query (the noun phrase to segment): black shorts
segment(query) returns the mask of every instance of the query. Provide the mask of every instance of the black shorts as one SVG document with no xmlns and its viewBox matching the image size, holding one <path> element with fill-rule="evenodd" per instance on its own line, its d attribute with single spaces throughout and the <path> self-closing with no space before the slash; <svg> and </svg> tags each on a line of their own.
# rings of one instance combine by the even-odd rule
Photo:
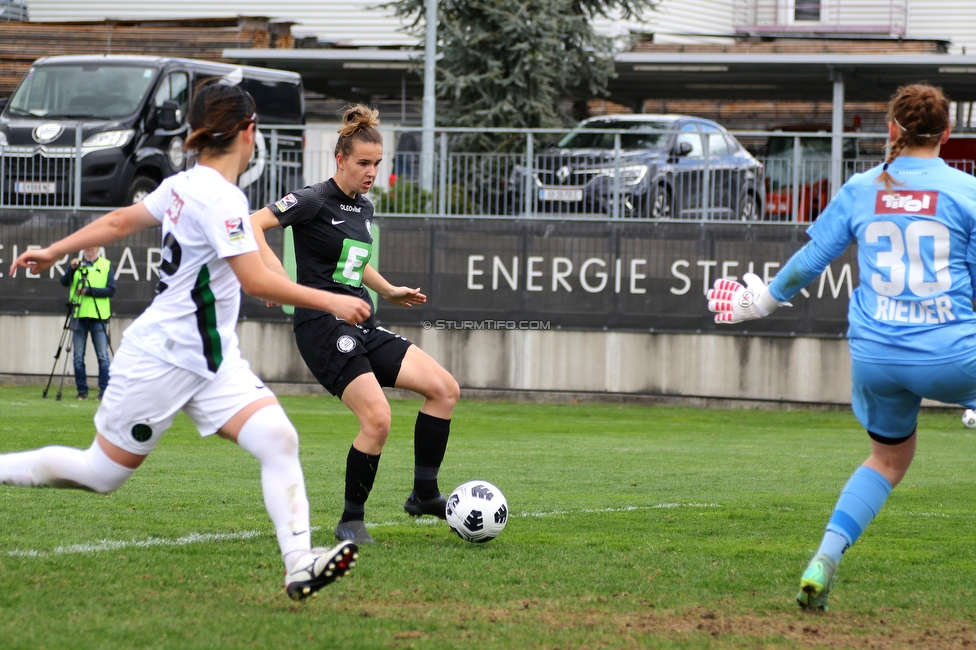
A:
<svg viewBox="0 0 976 650">
<path fill-rule="evenodd" d="M 340 398 L 347 385 L 360 375 L 372 372 L 382 387 L 394 387 L 403 359 L 412 342 L 381 327 L 367 328 L 360 325 L 352 325 L 331 315 L 321 317 L 301 323 L 295 328 L 296 344 L 308 368 L 327 391 Z"/>
</svg>

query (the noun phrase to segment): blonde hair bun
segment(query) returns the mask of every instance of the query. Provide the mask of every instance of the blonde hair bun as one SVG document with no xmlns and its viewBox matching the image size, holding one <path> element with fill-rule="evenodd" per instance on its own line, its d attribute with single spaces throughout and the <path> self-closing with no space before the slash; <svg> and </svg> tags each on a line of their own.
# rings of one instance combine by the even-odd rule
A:
<svg viewBox="0 0 976 650">
<path fill-rule="evenodd" d="M 356 104 L 346 110 L 341 119 L 341 125 L 337 132 L 342 136 L 346 138 L 351 137 L 361 130 L 378 127 L 379 123 L 379 111 L 362 104 Z"/>
<path fill-rule="evenodd" d="M 335 155 L 351 156 L 354 141 L 382 145 L 382 138 L 377 128 L 379 124 L 379 114 L 377 110 L 363 104 L 357 104 L 346 109 L 340 121 L 339 136 L 336 144 Z"/>
</svg>

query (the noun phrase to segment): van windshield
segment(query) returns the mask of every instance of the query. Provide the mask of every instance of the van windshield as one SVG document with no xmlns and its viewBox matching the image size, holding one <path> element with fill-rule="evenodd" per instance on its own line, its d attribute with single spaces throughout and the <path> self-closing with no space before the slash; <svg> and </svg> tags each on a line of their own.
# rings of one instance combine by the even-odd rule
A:
<svg viewBox="0 0 976 650">
<path fill-rule="evenodd" d="M 130 66 L 87 64 L 35 66 L 31 68 L 9 102 L 8 109 L 11 114 L 49 118 L 96 118 L 107 119 L 128 116 L 137 110 L 154 78 L 156 70 L 142 66 Z"/>
<path fill-rule="evenodd" d="M 616 131 L 630 131 L 621 135 L 621 148 L 630 150 L 637 149 L 661 149 L 666 147 L 673 124 L 669 122 L 629 122 L 617 120 L 598 120 L 579 125 L 578 129 L 604 129 Z M 614 149 L 614 133 L 582 133 L 574 131 L 566 135 L 559 142 L 557 146 L 561 148 L 588 149 Z"/>
</svg>

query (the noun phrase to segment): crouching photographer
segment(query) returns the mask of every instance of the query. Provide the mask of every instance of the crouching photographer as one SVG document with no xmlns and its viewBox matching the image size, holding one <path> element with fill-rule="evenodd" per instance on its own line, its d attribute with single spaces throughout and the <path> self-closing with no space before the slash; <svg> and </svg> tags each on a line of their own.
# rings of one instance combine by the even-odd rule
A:
<svg viewBox="0 0 976 650">
<path fill-rule="evenodd" d="M 61 279 L 61 285 L 70 287 L 70 307 L 73 311 L 72 317 L 74 373 L 78 399 L 87 399 L 89 391 L 85 363 L 85 354 L 88 335 L 90 333 L 98 362 L 98 399 L 102 398 L 109 381 L 109 356 L 108 321 L 111 315 L 110 298 L 115 295 L 116 285 L 112 265 L 106 258 L 99 256 L 98 246 L 84 249 L 82 257 L 72 260 L 68 271 Z"/>
</svg>

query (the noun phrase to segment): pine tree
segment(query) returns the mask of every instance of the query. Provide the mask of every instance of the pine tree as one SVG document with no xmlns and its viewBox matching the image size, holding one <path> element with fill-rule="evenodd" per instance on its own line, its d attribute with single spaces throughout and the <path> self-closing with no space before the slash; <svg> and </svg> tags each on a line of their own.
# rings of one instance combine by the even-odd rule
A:
<svg viewBox="0 0 976 650">
<path fill-rule="evenodd" d="M 654 8 L 660 0 L 443 0 L 439 0 L 437 85 L 437 96 L 447 107 L 438 111 L 438 124 L 448 126 L 522 128 L 558 128 L 567 125 L 569 119 L 559 107 L 564 99 L 574 97 L 587 98 L 606 94 L 606 86 L 613 73 L 613 44 L 610 38 L 599 35 L 592 29 L 591 18 L 617 11 L 626 18 Z M 424 35 L 426 0 L 398 0 L 387 4 L 420 36 Z M 515 144 L 494 137 L 482 136 L 475 139 L 482 150 L 504 150 Z"/>
</svg>

